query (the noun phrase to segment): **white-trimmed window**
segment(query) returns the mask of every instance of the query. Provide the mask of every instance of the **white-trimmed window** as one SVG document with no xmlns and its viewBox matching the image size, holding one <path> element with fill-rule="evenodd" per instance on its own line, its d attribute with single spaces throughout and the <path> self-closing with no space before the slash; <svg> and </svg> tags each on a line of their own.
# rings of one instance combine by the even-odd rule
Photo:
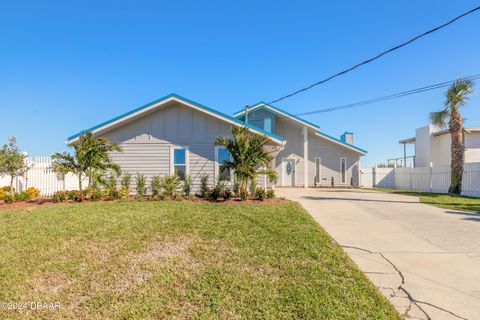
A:
<svg viewBox="0 0 480 320">
<path fill-rule="evenodd" d="M 344 184 L 346 183 L 346 158 L 344 157 L 342 158 L 340 158 L 340 169 L 341 179 L 341 183 Z"/>
<path fill-rule="evenodd" d="M 184 177 L 189 174 L 189 147 L 179 147 L 175 146 L 170 148 L 170 174 L 177 174 L 182 181 L 186 178 Z"/>
<path fill-rule="evenodd" d="M 231 159 L 231 155 L 227 149 L 222 147 L 216 146 L 215 149 L 215 176 L 217 181 L 230 181 L 232 177 L 232 174 L 230 169 L 223 168 L 223 171 L 222 168 L 222 164 L 226 161 Z"/>
<path fill-rule="evenodd" d="M 321 158 L 317 157 L 315 159 L 315 184 L 318 185 L 320 184 L 321 180 Z"/>
</svg>

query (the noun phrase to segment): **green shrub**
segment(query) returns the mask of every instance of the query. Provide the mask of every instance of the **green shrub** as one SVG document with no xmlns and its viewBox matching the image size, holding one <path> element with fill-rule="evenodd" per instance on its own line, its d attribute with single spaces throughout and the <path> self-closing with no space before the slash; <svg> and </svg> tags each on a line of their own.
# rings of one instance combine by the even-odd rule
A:
<svg viewBox="0 0 480 320">
<path fill-rule="evenodd" d="M 255 192 L 255 198 L 261 201 L 264 201 L 266 197 L 266 190 L 262 188 L 257 188 Z"/>
<path fill-rule="evenodd" d="M 99 190 L 96 188 L 89 188 L 86 192 L 86 197 L 84 197 L 88 200 L 94 201 L 98 201 L 102 199 L 104 197 L 104 193 Z"/>
<path fill-rule="evenodd" d="M 39 197 L 40 195 L 40 190 L 34 187 L 29 187 L 24 191 L 27 195 L 29 199 L 33 199 Z"/>
<path fill-rule="evenodd" d="M 53 194 L 52 199 L 55 202 L 63 202 L 67 200 L 68 198 L 69 193 L 66 191 L 58 191 Z"/>
<path fill-rule="evenodd" d="M 256 192 L 257 188 L 257 183 L 255 179 L 253 179 L 250 184 L 250 193 L 253 194 Z"/>
<path fill-rule="evenodd" d="M 185 197 L 190 197 L 191 190 L 192 186 L 192 180 L 190 176 L 189 175 L 185 175 L 185 178 L 183 182 L 183 192 Z"/>
<path fill-rule="evenodd" d="M 109 201 L 119 199 L 120 197 L 120 193 L 117 188 L 110 189 L 112 188 L 106 188 L 100 193 L 101 195 L 101 199 Z"/>
<path fill-rule="evenodd" d="M 208 195 L 208 199 L 211 201 L 217 201 L 219 198 L 224 196 L 225 186 L 225 181 L 218 181 L 215 187 L 209 190 Z"/>
<path fill-rule="evenodd" d="M 177 174 L 173 174 L 175 175 L 164 176 L 162 180 L 162 197 L 166 198 L 173 199 L 181 197 L 181 193 L 180 191 L 181 187 L 181 183 L 180 179 Z"/>
<path fill-rule="evenodd" d="M 119 195 L 120 199 L 124 200 L 128 200 L 130 195 L 131 185 L 131 179 L 132 177 L 130 173 L 126 173 L 122 176 L 121 181 L 121 187 L 119 193 Z"/>
<path fill-rule="evenodd" d="M 138 199 L 142 199 L 145 197 L 146 191 L 146 179 L 144 175 L 142 174 L 137 173 L 136 178 L 136 198 Z"/>
<path fill-rule="evenodd" d="M 76 190 L 75 191 L 71 191 L 69 195 L 69 199 L 74 201 L 75 202 L 81 202 L 85 200 L 85 197 L 86 191 L 82 191 Z"/>
<path fill-rule="evenodd" d="M 10 191 L 13 189 L 13 193 L 15 193 L 15 188 L 11 188 L 9 187 L 11 186 L 7 186 L 0 188 L 0 200 L 5 200 L 5 198 L 8 194 L 12 194 L 11 193 Z M 7 202 L 6 200 L 5 202 Z"/>
<path fill-rule="evenodd" d="M 67 200 L 70 200 L 76 202 L 81 202 L 86 199 L 87 190 L 80 191 L 78 190 L 68 190 L 70 191 L 65 191 Z"/>
<path fill-rule="evenodd" d="M 128 200 L 130 195 L 129 189 L 123 186 L 122 186 L 119 193 L 120 199 L 124 200 Z"/>
<path fill-rule="evenodd" d="M 151 188 L 152 198 L 156 199 L 157 198 L 160 196 L 161 192 L 162 184 L 162 180 L 160 176 L 153 176 L 151 180 Z"/>
<path fill-rule="evenodd" d="M 233 180 L 233 193 L 238 196 L 240 191 L 240 182 L 238 178 L 234 175 Z"/>
<path fill-rule="evenodd" d="M 228 200 L 232 198 L 233 194 L 230 188 L 225 188 L 224 193 L 223 191 L 223 196 L 224 200 Z"/>
<path fill-rule="evenodd" d="M 14 196 L 14 201 L 25 201 L 30 200 L 29 195 L 25 192 L 18 192 L 20 193 L 15 193 Z"/>
<path fill-rule="evenodd" d="M 239 197 L 241 201 L 244 201 L 248 199 L 248 191 L 245 187 L 244 189 L 241 189 L 239 193 Z"/>
<path fill-rule="evenodd" d="M 102 199 L 105 200 L 115 200 L 120 198 L 120 196 L 119 192 L 117 188 L 118 176 L 114 173 L 110 174 L 105 180 L 103 180 L 104 189 L 102 193 Z"/>
<path fill-rule="evenodd" d="M 209 177 L 206 173 L 205 175 L 202 175 L 200 179 L 200 191 L 198 195 L 198 197 L 203 198 L 208 198 L 209 189 L 208 185 L 208 181 Z"/>
<path fill-rule="evenodd" d="M 4 197 L 4 199 L 3 197 L 4 202 L 9 204 L 15 202 L 16 200 L 16 196 L 9 193 L 7 193 Z"/>
<path fill-rule="evenodd" d="M 5 186 L 1 188 L 0 189 L 1 190 L 2 190 L 4 195 L 5 194 L 11 193 L 12 189 L 14 194 L 16 190 L 14 189 L 16 188 L 12 188 L 9 186 Z"/>
<path fill-rule="evenodd" d="M 123 189 L 130 193 L 131 179 L 131 174 L 127 173 L 125 174 L 124 174 L 121 180 L 121 189 Z M 125 192 L 124 190 L 123 192 Z"/>
<path fill-rule="evenodd" d="M 272 188 L 268 188 L 270 189 L 267 189 L 266 193 L 266 197 L 267 199 L 271 199 L 275 198 L 275 192 Z"/>
</svg>

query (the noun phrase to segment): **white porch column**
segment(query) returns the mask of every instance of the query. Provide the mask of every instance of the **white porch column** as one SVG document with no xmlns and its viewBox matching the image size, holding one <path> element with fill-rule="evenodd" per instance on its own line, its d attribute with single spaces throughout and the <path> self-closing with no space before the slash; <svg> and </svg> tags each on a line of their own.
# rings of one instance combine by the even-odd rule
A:
<svg viewBox="0 0 480 320">
<path fill-rule="evenodd" d="M 308 129 L 305 125 L 303 128 L 303 132 L 304 150 L 303 154 L 304 158 L 304 187 L 307 188 L 308 188 L 308 143 Z"/>
</svg>

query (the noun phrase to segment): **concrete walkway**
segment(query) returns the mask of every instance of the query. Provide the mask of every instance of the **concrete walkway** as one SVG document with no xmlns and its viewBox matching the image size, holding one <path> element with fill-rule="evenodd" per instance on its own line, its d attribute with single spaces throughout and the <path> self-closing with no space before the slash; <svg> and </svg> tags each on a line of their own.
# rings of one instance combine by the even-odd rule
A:
<svg viewBox="0 0 480 320">
<path fill-rule="evenodd" d="M 302 204 L 322 227 L 339 243 L 359 267 L 406 318 L 431 319 L 480 319 L 480 214 L 442 209 L 419 203 L 416 197 L 363 190 L 319 189 L 288 189 L 278 188 L 277 193 Z"/>
</svg>

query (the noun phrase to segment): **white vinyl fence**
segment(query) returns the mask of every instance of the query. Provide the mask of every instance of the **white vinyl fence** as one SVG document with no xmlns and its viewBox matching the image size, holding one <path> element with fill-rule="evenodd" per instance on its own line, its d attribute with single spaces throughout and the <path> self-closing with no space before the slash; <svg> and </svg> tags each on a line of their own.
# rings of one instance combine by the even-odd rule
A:
<svg viewBox="0 0 480 320">
<path fill-rule="evenodd" d="M 442 193 L 446 193 L 450 185 L 450 174 L 451 170 L 449 166 L 443 166 L 439 167 L 420 167 L 378 168 L 362 168 L 360 172 L 360 187 L 372 187 L 433 192 Z M 465 163 L 462 186 L 462 195 L 476 197 L 480 197 L 480 163 Z"/>
<path fill-rule="evenodd" d="M 26 173 L 23 177 L 19 177 L 14 180 L 14 188 L 18 191 L 22 191 L 29 187 L 33 187 L 38 188 L 43 196 L 50 196 L 55 192 L 61 190 L 72 190 L 79 189 L 78 180 L 77 175 L 68 174 L 65 179 L 59 180 L 56 174 L 52 169 L 52 162 L 50 157 L 37 157 L 35 158 L 27 158 L 26 162 L 28 169 Z M 0 177 L 0 187 L 10 185 L 10 177 Z"/>
</svg>

